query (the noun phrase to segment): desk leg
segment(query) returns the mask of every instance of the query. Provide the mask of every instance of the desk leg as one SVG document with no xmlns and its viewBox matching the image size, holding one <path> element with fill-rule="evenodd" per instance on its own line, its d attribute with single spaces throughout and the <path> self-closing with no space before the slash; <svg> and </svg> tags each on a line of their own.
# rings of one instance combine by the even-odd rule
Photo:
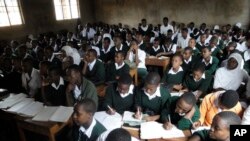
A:
<svg viewBox="0 0 250 141">
<path fill-rule="evenodd" d="M 53 133 L 49 132 L 51 133 L 47 136 L 49 136 L 49 141 L 57 141 L 55 139 L 55 135 L 54 137 Z"/>
<path fill-rule="evenodd" d="M 138 72 L 136 68 L 135 75 L 135 86 L 138 86 Z"/>
<path fill-rule="evenodd" d="M 19 134 L 20 136 L 20 140 L 22 141 L 26 141 L 25 134 L 24 135 L 24 131 L 19 125 L 18 127 Z"/>
</svg>

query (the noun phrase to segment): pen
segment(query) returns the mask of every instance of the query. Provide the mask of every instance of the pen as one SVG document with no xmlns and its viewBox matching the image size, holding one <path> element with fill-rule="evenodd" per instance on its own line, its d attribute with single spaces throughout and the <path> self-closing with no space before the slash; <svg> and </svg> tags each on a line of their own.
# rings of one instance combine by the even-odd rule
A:
<svg viewBox="0 0 250 141">
<path fill-rule="evenodd" d="M 113 111 L 113 110 L 108 104 L 107 106 L 112 113 Z"/>
<path fill-rule="evenodd" d="M 168 116 L 168 120 L 171 124 L 171 118 L 169 114 Z"/>
<path fill-rule="evenodd" d="M 193 123 L 193 122 L 190 118 L 189 120 L 191 123 L 192 125 Z"/>
</svg>

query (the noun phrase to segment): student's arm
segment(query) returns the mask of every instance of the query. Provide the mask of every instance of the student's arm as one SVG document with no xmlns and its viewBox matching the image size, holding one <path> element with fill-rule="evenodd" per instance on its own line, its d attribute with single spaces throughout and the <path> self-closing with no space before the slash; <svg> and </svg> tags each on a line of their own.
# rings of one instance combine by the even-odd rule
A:
<svg viewBox="0 0 250 141">
<path fill-rule="evenodd" d="M 65 91 L 66 95 L 66 105 L 69 106 L 73 106 L 74 104 L 74 100 L 73 91 L 75 87 L 74 85 L 69 83 L 66 89 L 66 93 Z"/>
<path fill-rule="evenodd" d="M 187 141 L 201 141 L 201 139 L 199 135 L 193 135 L 187 139 L 189 140 Z"/>
<path fill-rule="evenodd" d="M 105 82 L 105 70 L 104 66 L 102 62 L 99 62 L 98 64 L 97 71 L 96 75 L 97 83 L 100 84 L 104 82 Z"/>
<path fill-rule="evenodd" d="M 177 125 L 178 129 L 185 130 L 192 128 L 192 126 L 193 122 L 194 122 L 198 121 L 200 114 L 198 107 L 196 105 L 194 106 L 193 106 L 192 110 L 187 113 L 186 114 L 185 116 L 178 121 Z"/>
<path fill-rule="evenodd" d="M 88 64 L 86 60 L 84 59 L 83 61 L 84 63 L 82 71 L 83 75 L 86 75 L 86 73 L 88 65 L 86 64 Z"/>
<path fill-rule="evenodd" d="M 206 94 L 206 93 L 208 89 L 211 84 L 212 80 L 212 76 L 210 74 L 206 74 L 206 77 L 204 81 L 202 81 L 202 82 L 198 88 L 196 92 L 196 97 L 199 98 L 201 94 Z"/>
<path fill-rule="evenodd" d="M 212 75 L 216 70 L 219 63 L 219 60 L 215 57 L 213 57 L 213 61 L 211 67 L 207 70 L 205 71 L 208 73 Z"/>
<path fill-rule="evenodd" d="M 156 57 L 165 56 L 172 55 L 173 53 L 173 51 L 168 51 L 170 52 L 161 52 L 156 55 Z"/>
<path fill-rule="evenodd" d="M 109 106 L 113 109 L 115 109 L 115 107 L 113 107 L 113 102 L 112 101 L 113 97 L 112 99 L 112 93 L 114 93 L 113 89 L 113 85 L 109 85 L 111 86 L 108 86 L 105 92 L 104 102 L 103 105 L 103 109 L 107 111 L 111 110 L 107 107 Z"/>
</svg>

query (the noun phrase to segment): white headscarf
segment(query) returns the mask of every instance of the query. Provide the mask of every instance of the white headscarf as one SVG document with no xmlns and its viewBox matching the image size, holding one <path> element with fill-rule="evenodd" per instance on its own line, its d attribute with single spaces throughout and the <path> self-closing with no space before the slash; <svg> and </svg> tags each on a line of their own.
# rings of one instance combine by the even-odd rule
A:
<svg viewBox="0 0 250 141">
<path fill-rule="evenodd" d="M 65 51 L 67 56 L 71 56 L 73 58 L 74 62 L 74 64 L 79 65 L 81 61 L 81 58 L 77 50 L 78 49 L 73 48 L 69 46 L 63 46 L 65 47 L 61 47 L 63 48 L 61 49 Z"/>
</svg>

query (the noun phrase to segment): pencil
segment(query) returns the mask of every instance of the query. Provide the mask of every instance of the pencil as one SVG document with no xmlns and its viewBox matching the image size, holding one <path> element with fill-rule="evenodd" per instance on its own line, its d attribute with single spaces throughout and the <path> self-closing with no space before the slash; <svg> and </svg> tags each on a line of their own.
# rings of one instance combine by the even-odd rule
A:
<svg viewBox="0 0 250 141">
<path fill-rule="evenodd" d="M 169 114 L 168 116 L 168 120 L 171 124 L 171 118 Z"/>
<path fill-rule="evenodd" d="M 114 111 L 113 110 L 108 104 L 107 107 L 108 107 L 110 111 Z"/>
<path fill-rule="evenodd" d="M 193 123 L 193 122 L 190 118 L 189 120 L 191 123 L 192 125 Z"/>
</svg>

